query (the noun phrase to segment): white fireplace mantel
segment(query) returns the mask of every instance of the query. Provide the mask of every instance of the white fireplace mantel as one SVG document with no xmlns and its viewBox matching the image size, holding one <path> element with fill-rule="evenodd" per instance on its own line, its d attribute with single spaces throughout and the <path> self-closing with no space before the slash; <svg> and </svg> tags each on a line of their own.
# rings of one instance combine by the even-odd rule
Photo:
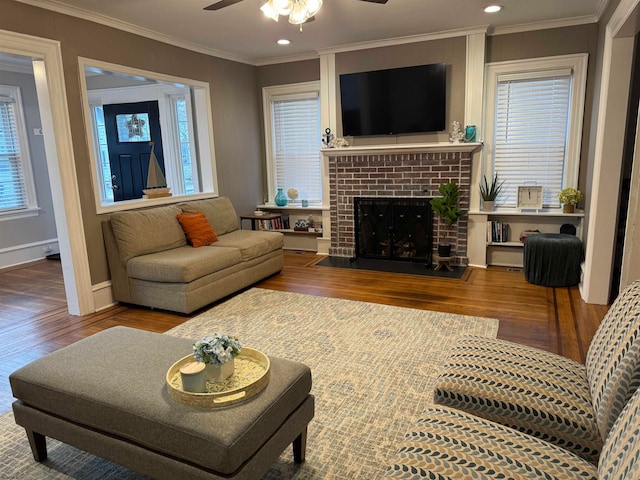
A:
<svg viewBox="0 0 640 480">
<path fill-rule="evenodd" d="M 326 156 L 344 156 L 373 154 L 412 153 L 449 152 L 469 152 L 473 153 L 481 148 L 483 144 L 480 142 L 460 143 L 438 142 L 436 143 L 425 143 L 373 145 L 352 146 L 340 148 L 325 148 L 321 149 L 322 154 Z"/>
</svg>

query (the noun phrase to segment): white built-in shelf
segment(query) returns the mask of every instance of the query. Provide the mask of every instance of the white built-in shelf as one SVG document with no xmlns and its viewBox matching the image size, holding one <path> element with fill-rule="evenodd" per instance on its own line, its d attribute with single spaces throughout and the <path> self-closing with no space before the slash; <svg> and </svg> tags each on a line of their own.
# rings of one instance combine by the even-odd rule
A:
<svg viewBox="0 0 640 480">
<path fill-rule="evenodd" d="M 508 241 L 510 242 L 488 242 L 487 245 L 490 246 L 515 247 L 523 247 L 525 243 L 517 241 L 519 242 Z"/>
<path fill-rule="evenodd" d="M 304 235 L 311 236 L 321 236 L 322 234 L 321 232 L 309 231 L 305 231 L 290 229 L 274 229 L 273 231 L 290 234 Z"/>
<path fill-rule="evenodd" d="M 510 209 L 508 210 L 480 211 L 469 211 L 467 215 L 485 215 L 490 217 L 511 216 L 520 216 L 524 217 L 528 216 L 533 217 L 584 217 L 584 211 L 580 210 L 573 213 L 563 213 L 561 209 L 555 210 L 542 210 L 536 211 L 528 210 L 522 211 L 515 209 Z"/>
<path fill-rule="evenodd" d="M 440 142 L 435 142 L 431 143 L 419 143 L 397 144 L 373 145 L 362 145 L 339 148 L 322 148 L 321 151 L 324 155 L 331 156 L 342 156 L 383 153 L 412 153 L 445 152 L 449 151 L 458 152 L 473 152 L 481 148 L 483 144 L 480 142 L 460 143 Z"/>
<path fill-rule="evenodd" d="M 309 211 L 313 212 L 316 211 L 329 211 L 330 207 L 326 206 L 316 205 L 311 205 L 307 207 L 303 207 L 299 205 L 291 205 L 281 206 L 264 204 L 256 206 L 258 209 L 271 210 L 278 210 L 295 211 L 295 213 Z"/>
</svg>

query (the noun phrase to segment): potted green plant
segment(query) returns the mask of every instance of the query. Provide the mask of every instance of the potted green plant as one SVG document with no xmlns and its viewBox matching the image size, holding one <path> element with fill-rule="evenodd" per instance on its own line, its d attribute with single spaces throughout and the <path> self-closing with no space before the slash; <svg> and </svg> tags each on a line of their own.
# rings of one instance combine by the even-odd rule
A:
<svg viewBox="0 0 640 480">
<path fill-rule="evenodd" d="M 489 186 L 486 176 L 487 175 L 483 175 L 483 183 L 480 184 L 480 191 L 483 201 L 483 210 L 488 211 L 493 211 L 494 205 L 495 200 L 502 189 L 503 185 L 505 181 L 499 182 L 497 174 L 494 175 L 492 182 Z"/>
<path fill-rule="evenodd" d="M 455 182 L 450 182 L 439 185 L 439 192 L 442 197 L 437 197 L 430 200 L 430 204 L 434 212 L 445 222 L 447 235 L 443 238 L 441 236 L 438 248 L 438 255 L 441 257 L 451 257 L 451 245 L 447 240 L 448 234 L 451 228 L 458 220 L 462 216 L 466 213 L 459 207 L 460 190 L 458 186 Z"/>
<path fill-rule="evenodd" d="M 558 196 L 559 201 L 563 204 L 563 213 L 573 213 L 575 210 L 575 205 L 584 198 L 583 194 L 578 190 L 574 188 L 566 188 L 561 190 Z"/>
</svg>

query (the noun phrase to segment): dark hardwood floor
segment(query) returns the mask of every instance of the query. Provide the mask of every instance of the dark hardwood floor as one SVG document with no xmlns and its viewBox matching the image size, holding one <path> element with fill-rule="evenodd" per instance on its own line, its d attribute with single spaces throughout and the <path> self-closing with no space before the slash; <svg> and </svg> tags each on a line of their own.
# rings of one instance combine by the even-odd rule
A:
<svg viewBox="0 0 640 480">
<path fill-rule="evenodd" d="M 532 285 L 526 282 L 522 273 L 496 267 L 481 269 L 468 268 L 461 280 L 324 267 L 314 265 L 322 258 L 312 253 L 286 252 L 283 272 L 255 285 L 262 288 L 468 315 L 497 318 L 500 322 L 498 337 L 558 353 L 583 362 L 592 336 L 608 308 L 604 306 L 588 305 L 582 301 L 577 287 L 563 288 L 550 288 Z M 0 271 L 0 413 L 7 412 L 13 399 L 7 376 L 16 369 L 37 358 L 111 326 L 122 325 L 158 332 L 163 332 L 190 319 L 201 312 L 187 316 L 132 306 L 117 306 L 83 317 L 72 316 L 67 313 L 60 263 L 55 261 L 41 261 L 29 265 Z"/>
</svg>

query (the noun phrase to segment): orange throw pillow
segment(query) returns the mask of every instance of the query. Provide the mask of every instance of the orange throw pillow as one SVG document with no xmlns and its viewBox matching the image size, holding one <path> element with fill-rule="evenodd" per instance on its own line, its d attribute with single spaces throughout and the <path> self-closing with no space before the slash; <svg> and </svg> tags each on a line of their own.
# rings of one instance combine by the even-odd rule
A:
<svg viewBox="0 0 640 480">
<path fill-rule="evenodd" d="M 185 233 L 190 244 L 194 247 L 201 247 L 216 242 L 218 238 L 215 232 L 202 212 L 195 213 L 186 213 L 178 214 L 177 218 Z"/>
</svg>

